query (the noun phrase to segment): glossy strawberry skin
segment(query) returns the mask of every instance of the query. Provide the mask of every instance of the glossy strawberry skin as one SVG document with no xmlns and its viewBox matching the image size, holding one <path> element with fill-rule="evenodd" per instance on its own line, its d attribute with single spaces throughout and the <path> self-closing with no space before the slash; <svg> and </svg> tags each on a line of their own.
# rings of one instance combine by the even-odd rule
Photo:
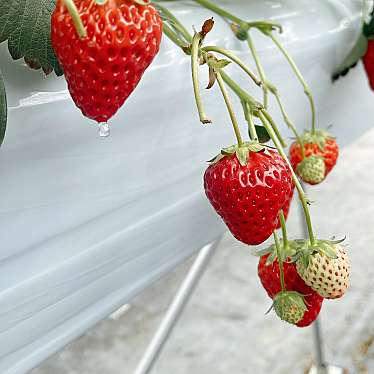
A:
<svg viewBox="0 0 374 374">
<path fill-rule="evenodd" d="M 154 7 L 150 5 L 139 5 L 130 0 L 109 0 L 103 5 L 99 5 L 90 0 L 74 0 L 87 32 L 87 38 L 80 39 L 75 29 L 70 15 L 61 0 L 58 0 L 51 21 L 51 35 L 52 45 L 63 69 L 70 93 L 75 103 L 85 116 L 99 122 L 107 122 L 119 109 L 138 84 L 145 70 L 150 64 L 159 50 L 162 33 L 162 21 Z"/>
<path fill-rule="evenodd" d="M 364 66 L 368 79 L 371 89 L 374 90 L 374 42 L 370 40 L 368 42 L 368 47 L 366 53 L 363 58 L 363 62 Z"/>
<path fill-rule="evenodd" d="M 296 264 L 285 262 L 284 265 L 284 270 L 285 288 L 289 291 L 297 291 L 305 296 L 305 302 L 308 309 L 304 314 L 303 319 L 296 324 L 299 327 L 304 327 L 308 326 L 314 322 L 318 316 L 322 306 L 323 298 L 314 291 L 301 279 L 296 270 Z M 279 268 L 277 259 L 272 264 L 266 265 L 266 261 L 269 255 L 265 255 L 260 258 L 258 266 L 258 275 L 263 286 L 271 299 L 273 299 L 277 293 L 281 292 Z"/>
<path fill-rule="evenodd" d="M 285 219 L 287 220 L 289 212 L 293 198 L 294 195 L 295 185 L 292 180 L 292 185 L 290 192 L 290 194 L 287 199 L 282 209 L 284 214 Z M 280 229 L 281 227 L 281 223 L 279 219 L 277 224 L 276 229 Z M 291 181 L 292 179 L 292 177 L 290 174 Z"/>
<path fill-rule="evenodd" d="M 250 152 L 247 166 L 241 166 L 235 154 L 227 156 L 207 168 L 204 177 L 204 186 L 207 197 L 216 211 L 222 218 L 233 235 L 240 241 L 249 245 L 256 245 L 262 243 L 272 234 L 278 223 L 278 213 L 285 204 L 290 194 L 291 188 L 290 170 L 288 166 L 279 154 L 272 150 L 257 152 Z"/>
<path fill-rule="evenodd" d="M 308 157 L 312 155 L 317 156 L 323 157 L 324 159 L 326 169 L 325 172 L 326 177 L 331 171 L 336 164 L 339 154 L 339 149 L 335 139 L 329 138 L 325 141 L 325 146 L 323 150 L 317 144 L 313 143 L 305 143 L 304 146 L 305 156 Z M 290 148 L 289 154 L 290 158 L 290 162 L 292 166 L 293 170 L 297 171 L 297 167 L 302 160 L 301 148 L 299 142 L 293 142 Z"/>
</svg>

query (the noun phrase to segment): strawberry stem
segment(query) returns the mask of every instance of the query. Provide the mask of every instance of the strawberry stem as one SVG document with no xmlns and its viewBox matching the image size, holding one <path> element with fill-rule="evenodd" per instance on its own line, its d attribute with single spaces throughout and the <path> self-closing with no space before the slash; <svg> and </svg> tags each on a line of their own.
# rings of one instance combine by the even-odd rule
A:
<svg viewBox="0 0 374 374">
<path fill-rule="evenodd" d="M 283 210 L 281 210 L 279 214 L 279 217 L 281 225 L 283 242 L 283 248 L 286 249 L 288 248 L 288 237 L 287 233 L 286 222 Z"/>
<path fill-rule="evenodd" d="M 268 112 L 265 110 L 264 109 L 263 113 L 267 120 L 271 126 L 276 135 L 277 139 L 279 139 L 280 143 L 283 148 L 287 148 L 287 144 L 281 134 L 275 122 Z"/>
<path fill-rule="evenodd" d="M 285 291 L 284 271 L 283 265 L 283 261 L 279 239 L 277 234 L 275 230 L 273 233 L 277 254 L 278 263 L 280 276 L 281 291 Z"/>
<path fill-rule="evenodd" d="M 218 6 L 212 2 L 208 0 L 195 0 L 195 2 L 199 3 L 199 4 L 226 19 L 229 19 L 237 24 L 242 28 L 244 29 L 248 29 L 247 24 L 248 23 L 233 15 L 233 14 Z"/>
<path fill-rule="evenodd" d="M 73 0 L 63 0 L 63 2 L 68 10 L 69 12 L 76 30 L 81 40 L 82 39 L 86 37 L 87 37 L 87 33 L 79 14 L 79 12 Z"/>
<path fill-rule="evenodd" d="M 260 78 L 263 83 L 263 104 L 265 108 L 266 110 L 268 106 L 268 88 L 266 84 L 266 78 L 264 70 L 259 58 L 257 51 L 255 48 L 253 41 L 249 33 L 248 32 L 248 37 L 247 42 L 252 55 L 256 65 Z"/>
<path fill-rule="evenodd" d="M 316 243 L 316 242 L 312 226 L 311 218 L 308 206 L 308 201 L 306 197 L 305 193 L 286 155 L 281 144 L 272 128 L 268 123 L 267 118 L 265 114 L 266 110 L 261 110 L 258 112 L 258 116 L 263 124 L 276 147 L 279 153 L 287 163 L 289 166 L 292 174 L 292 178 L 298 192 L 299 198 L 301 202 L 303 208 L 309 236 L 310 243 L 313 247 Z"/>
<path fill-rule="evenodd" d="M 173 42 L 182 49 L 186 47 L 186 45 L 183 40 L 181 40 L 178 36 L 168 25 L 164 23 L 163 26 L 163 33 Z"/>
<path fill-rule="evenodd" d="M 202 34 L 199 32 L 194 35 L 192 40 L 191 51 L 191 59 L 192 77 L 194 93 L 196 103 L 199 115 L 200 120 L 203 124 L 212 123 L 207 117 L 203 105 L 200 90 L 199 75 L 198 71 L 199 67 L 199 52 L 200 44 L 203 38 Z"/>
<path fill-rule="evenodd" d="M 216 70 L 216 75 L 217 81 L 218 83 L 229 113 L 233 127 L 238 144 L 239 147 L 241 147 L 243 143 L 235 113 L 229 96 L 222 77 L 221 73 L 219 69 Z"/>
<path fill-rule="evenodd" d="M 253 114 L 249 104 L 246 101 L 242 100 L 242 104 L 245 117 L 246 121 L 247 121 L 249 130 L 250 136 L 253 141 L 258 141 L 258 137 L 255 125 L 253 119 Z"/>
<path fill-rule="evenodd" d="M 295 135 L 296 139 L 299 144 L 301 149 L 302 159 L 306 158 L 305 157 L 305 152 L 302 139 L 297 131 L 295 126 L 289 117 L 287 112 L 286 111 L 278 90 L 275 86 L 268 82 L 265 84 L 269 87 L 270 91 L 274 96 L 275 97 L 282 114 L 283 119 L 286 124 L 293 133 Z"/>
<path fill-rule="evenodd" d="M 163 24 L 168 23 L 170 24 L 170 27 L 174 28 L 176 32 L 182 36 L 189 44 L 192 43 L 192 38 L 193 38 L 187 30 L 172 13 L 166 8 L 158 4 L 154 4 L 160 14 L 163 18 Z"/>
<path fill-rule="evenodd" d="M 314 101 L 313 96 L 309 87 L 300 71 L 296 65 L 293 59 L 284 47 L 279 41 L 273 34 L 274 33 L 269 32 L 267 34 L 282 53 L 288 62 L 295 74 L 302 86 L 303 86 L 304 92 L 308 98 L 310 103 L 312 118 L 311 132 L 314 136 L 316 129 L 315 123 L 316 121 L 316 114 L 315 105 Z"/>
<path fill-rule="evenodd" d="M 249 68 L 242 60 L 229 50 L 215 46 L 206 46 L 201 49 L 202 51 L 207 52 L 215 52 L 221 54 L 225 56 L 235 63 L 253 80 L 256 85 L 260 86 L 261 82 Z"/>
</svg>

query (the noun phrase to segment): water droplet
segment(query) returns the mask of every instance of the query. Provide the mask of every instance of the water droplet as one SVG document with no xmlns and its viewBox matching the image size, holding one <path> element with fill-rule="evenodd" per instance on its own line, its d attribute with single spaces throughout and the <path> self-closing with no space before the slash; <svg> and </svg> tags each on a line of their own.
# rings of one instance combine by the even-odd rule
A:
<svg viewBox="0 0 374 374">
<path fill-rule="evenodd" d="M 102 137 L 108 137 L 110 135 L 110 131 L 109 124 L 105 122 L 104 123 L 100 123 L 98 124 L 99 130 L 99 136 Z"/>
</svg>

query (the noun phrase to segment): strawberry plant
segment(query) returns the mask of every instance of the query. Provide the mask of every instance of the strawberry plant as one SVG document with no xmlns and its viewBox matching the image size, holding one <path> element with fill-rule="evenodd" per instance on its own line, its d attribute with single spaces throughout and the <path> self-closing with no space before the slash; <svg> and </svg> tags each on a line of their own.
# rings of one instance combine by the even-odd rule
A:
<svg viewBox="0 0 374 374">
<path fill-rule="evenodd" d="M 337 242 L 315 238 L 308 206 L 310 204 L 298 179 L 296 172 L 312 184 L 320 183 L 336 163 L 338 152 L 335 140 L 324 131 L 316 129 L 314 100 L 307 84 L 289 54 L 271 33 L 279 27 L 267 22 L 248 24 L 206 0 L 195 0 L 200 4 L 237 23 L 232 28 L 241 40 L 246 40 L 263 78 L 264 73 L 253 44 L 247 33 L 251 27 L 257 27 L 272 39 L 286 58 L 302 85 L 310 103 L 312 116 L 311 131 L 300 136 L 287 115 L 277 89 L 270 83 L 259 78 L 233 53 L 222 48 L 203 45 L 205 37 L 213 28 L 214 20 L 207 20 L 201 30 L 192 36 L 168 10 L 158 5 L 159 10 L 164 19 L 164 32 L 173 41 L 191 58 L 192 77 L 196 104 L 200 122 L 204 124 L 212 122 L 207 115 L 202 101 L 199 79 L 199 66 L 205 64 L 209 67 L 209 90 L 217 83 L 225 102 L 237 143 L 223 149 L 211 162 L 204 175 L 204 188 L 209 201 L 224 221 L 234 237 L 246 244 L 253 245 L 262 243 L 273 233 L 275 245 L 259 253 L 261 257 L 258 270 L 261 282 L 273 301 L 273 308 L 279 318 L 299 327 L 308 326 L 317 318 L 324 298 L 336 298 L 344 295 L 349 283 L 349 267 L 346 252 Z M 296 137 L 296 144 L 300 149 L 298 162 L 291 165 L 283 149 L 286 145 L 275 122 L 267 109 L 268 91 L 274 94 L 282 112 L 284 121 Z M 303 239 L 288 241 L 284 208 L 287 214 L 294 187 L 296 188 L 303 208 L 308 232 L 308 239 Z M 250 79 L 258 85 L 259 80 L 264 93 L 263 102 L 259 103 L 226 74 L 224 70 L 229 63 L 234 63 L 246 72 Z M 241 102 L 248 127 L 249 141 L 243 140 L 239 124 L 226 85 L 232 90 Z M 275 152 L 259 141 L 257 131 L 262 128 L 277 148 Z M 282 249 L 278 241 L 276 230 L 280 225 L 282 229 Z M 255 119 L 259 119 L 263 127 L 255 126 Z M 227 60 L 218 58 L 216 54 L 224 56 Z"/>
<path fill-rule="evenodd" d="M 248 46 L 248 54 L 253 58 L 259 77 L 237 56 L 231 51 L 216 45 L 204 45 L 207 34 L 213 31 L 214 20 L 209 18 L 193 36 L 172 13 L 158 2 L 153 3 L 143 0 L 56 0 L 39 0 L 31 3 L 27 0 L 10 1 L 0 3 L 0 42 L 7 40 L 10 54 L 15 59 L 23 58 L 31 69 L 42 69 L 46 73 L 64 74 L 72 99 L 84 115 L 98 123 L 101 137 L 109 134 L 108 120 L 116 113 L 136 87 L 159 50 L 162 33 L 175 43 L 190 60 L 194 95 L 199 119 L 202 124 L 212 123 L 205 110 L 200 87 L 200 66 L 206 65 L 209 72 L 208 90 L 217 88 L 222 95 L 234 135 L 234 142 L 222 145 L 204 172 L 204 187 L 205 193 L 214 210 L 219 214 L 235 238 L 247 245 L 259 245 L 273 235 L 275 244 L 258 253 L 260 257 L 258 272 L 261 283 L 273 302 L 272 307 L 279 318 L 298 327 L 308 326 L 318 317 L 324 299 L 340 298 L 349 286 L 349 260 L 341 242 L 319 239 L 315 236 L 309 207 L 310 203 L 298 178 L 309 184 L 320 184 L 336 164 L 338 156 L 338 146 L 333 136 L 316 127 L 316 109 L 312 93 L 300 70 L 277 36 L 277 32 L 282 32 L 282 25 L 269 21 L 247 22 L 207 0 L 194 0 L 198 4 L 221 16 L 230 26 L 228 31 Z M 289 65 L 302 87 L 310 106 L 310 130 L 300 135 L 288 114 L 278 89 L 268 78 L 258 54 L 251 35 L 256 30 L 270 38 Z M 286 221 L 295 188 L 304 213 L 308 234 L 306 239 L 288 240 Z M 225 69 L 231 63 L 244 72 L 255 87 L 263 90 L 262 102 L 257 101 L 228 74 Z M 271 96 L 276 101 L 285 124 L 295 137 L 290 149 L 290 161 L 285 151 L 287 144 L 268 109 Z M 4 138 L 7 108 L 4 84 L 0 72 L 0 144 Z M 232 103 L 231 93 L 241 102 L 246 129 L 244 138 L 239 119 Z M 281 227 L 283 238 L 279 240 L 277 232 Z M 370 66 L 371 54 L 365 63 Z M 275 147 L 267 145 L 270 140 Z"/>
</svg>

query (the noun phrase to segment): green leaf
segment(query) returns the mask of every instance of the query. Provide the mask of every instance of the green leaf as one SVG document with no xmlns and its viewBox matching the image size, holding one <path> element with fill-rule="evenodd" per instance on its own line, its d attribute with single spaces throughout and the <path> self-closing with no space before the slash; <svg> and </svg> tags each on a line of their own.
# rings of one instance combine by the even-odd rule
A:
<svg viewBox="0 0 374 374">
<path fill-rule="evenodd" d="M 370 23 L 365 23 L 363 27 L 363 34 L 368 38 L 373 37 L 374 35 L 374 7 L 371 13 L 371 18 L 369 22 Z"/>
<path fill-rule="evenodd" d="M 217 60 L 216 60 L 212 58 L 208 61 L 209 68 L 210 67 L 215 70 L 219 70 L 224 68 L 230 64 L 232 62 L 230 61 L 225 59 Z"/>
<path fill-rule="evenodd" d="M 360 59 L 365 55 L 367 48 L 368 41 L 366 37 L 362 34 L 361 34 L 355 45 L 352 49 L 348 55 L 341 64 L 335 71 L 333 75 L 332 79 L 335 80 L 342 76 L 346 75 L 351 68 L 355 66 Z"/>
<path fill-rule="evenodd" d="M 271 139 L 265 127 L 260 125 L 255 125 L 256 131 L 258 138 L 258 140 L 259 142 L 264 144 L 270 141 Z"/>
<path fill-rule="evenodd" d="M 261 257 L 268 254 L 273 252 L 274 250 L 274 245 L 271 245 L 271 246 L 264 249 L 255 251 L 253 254 L 253 255 L 257 257 Z"/>
<path fill-rule="evenodd" d="M 63 74 L 52 47 L 50 38 L 51 22 L 51 15 L 55 6 L 55 0 L 0 0 L 0 43 L 4 41 L 8 40 L 8 49 L 13 59 L 19 59 L 23 57 L 38 61 L 45 72 L 53 68 L 57 76 Z"/>
<path fill-rule="evenodd" d="M 2 75 L 0 70 L 0 147 L 5 137 L 5 136 L 7 120 L 7 103 L 5 87 Z"/>
</svg>

